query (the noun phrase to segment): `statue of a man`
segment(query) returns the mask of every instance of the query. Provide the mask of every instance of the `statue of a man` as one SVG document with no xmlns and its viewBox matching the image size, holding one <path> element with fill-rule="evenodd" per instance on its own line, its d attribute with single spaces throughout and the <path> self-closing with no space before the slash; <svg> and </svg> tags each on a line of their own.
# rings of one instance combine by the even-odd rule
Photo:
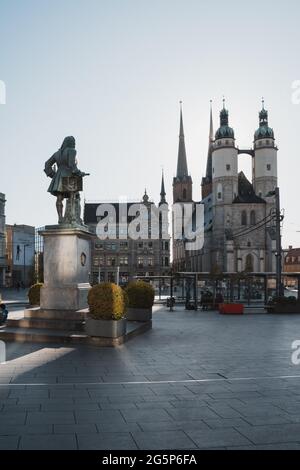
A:
<svg viewBox="0 0 300 470">
<path fill-rule="evenodd" d="M 70 198 L 70 192 L 65 190 L 63 179 L 67 177 L 82 177 L 88 175 L 80 171 L 77 166 L 76 154 L 77 154 L 75 147 L 76 143 L 74 137 L 70 136 L 65 138 L 61 147 L 50 159 L 46 161 L 44 171 L 48 177 L 53 178 L 47 191 L 57 197 L 56 206 L 58 215 L 59 223 L 63 223 L 63 200 L 66 198 Z"/>
</svg>

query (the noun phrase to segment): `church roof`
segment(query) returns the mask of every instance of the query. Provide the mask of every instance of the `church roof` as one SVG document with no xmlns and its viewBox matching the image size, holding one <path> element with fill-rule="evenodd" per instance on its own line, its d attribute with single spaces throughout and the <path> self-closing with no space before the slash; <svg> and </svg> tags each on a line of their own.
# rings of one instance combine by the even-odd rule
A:
<svg viewBox="0 0 300 470">
<path fill-rule="evenodd" d="M 251 183 L 247 178 L 243 172 L 240 172 L 238 176 L 238 194 L 236 198 L 234 199 L 233 203 L 246 203 L 250 204 L 252 203 L 265 204 L 265 200 L 260 197 L 256 195 L 252 184 Z"/>
<path fill-rule="evenodd" d="M 229 115 L 228 111 L 225 107 L 225 99 L 223 99 L 223 108 L 220 113 L 220 126 L 215 135 L 216 140 L 219 139 L 226 138 L 230 138 L 234 139 L 234 131 L 229 125 Z"/>
<path fill-rule="evenodd" d="M 268 112 L 264 107 L 264 101 L 263 99 L 262 105 L 262 109 L 259 114 L 259 127 L 256 131 L 254 136 L 254 140 L 257 140 L 265 138 L 269 138 L 274 139 L 274 132 L 272 128 L 268 126 Z"/>
</svg>

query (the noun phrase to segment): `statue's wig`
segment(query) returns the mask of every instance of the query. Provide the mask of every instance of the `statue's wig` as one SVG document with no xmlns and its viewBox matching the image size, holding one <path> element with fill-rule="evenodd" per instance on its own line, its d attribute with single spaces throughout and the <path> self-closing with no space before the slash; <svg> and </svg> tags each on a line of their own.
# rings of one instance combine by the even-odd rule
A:
<svg viewBox="0 0 300 470">
<path fill-rule="evenodd" d="M 76 145 L 75 138 L 73 136 L 69 136 L 65 138 L 62 144 L 61 149 L 62 151 L 67 148 L 75 148 L 75 143 Z"/>
</svg>

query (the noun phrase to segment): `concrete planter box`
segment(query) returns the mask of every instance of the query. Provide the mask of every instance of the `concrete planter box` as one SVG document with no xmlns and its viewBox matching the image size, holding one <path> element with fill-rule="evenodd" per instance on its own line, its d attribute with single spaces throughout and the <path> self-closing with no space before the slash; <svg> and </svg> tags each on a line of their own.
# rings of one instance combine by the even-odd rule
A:
<svg viewBox="0 0 300 470">
<path fill-rule="evenodd" d="M 242 315 L 244 312 L 244 305 L 242 304 L 233 304 L 235 303 L 229 304 L 219 304 L 219 313 L 221 314 L 238 315 Z"/>
<path fill-rule="evenodd" d="M 150 321 L 152 318 L 152 308 L 137 308 L 129 307 L 127 310 L 126 316 L 127 320 L 131 321 L 146 322 Z"/>
<path fill-rule="evenodd" d="M 92 337 L 116 338 L 126 335 L 126 319 L 116 320 L 101 320 L 103 319 L 96 320 L 87 316 L 85 326 L 85 330 L 88 335 Z"/>
</svg>

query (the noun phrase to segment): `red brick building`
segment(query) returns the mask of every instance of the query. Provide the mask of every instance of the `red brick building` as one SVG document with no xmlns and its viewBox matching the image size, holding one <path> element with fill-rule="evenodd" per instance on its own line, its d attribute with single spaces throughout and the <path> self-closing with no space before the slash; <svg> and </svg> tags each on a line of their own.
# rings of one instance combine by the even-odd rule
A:
<svg viewBox="0 0 300 470">
<path fill-rule="evenodd" d="M 284 258 L 284 264 L 283 271 L 286 272 L 300 272 L 300 248 L 294 248 L 290 245 L 288 249 Z M 285 277 L 285 284 L 286 286 L 297 287 L 297 279 L 289 277 Z"/>
</svg>

